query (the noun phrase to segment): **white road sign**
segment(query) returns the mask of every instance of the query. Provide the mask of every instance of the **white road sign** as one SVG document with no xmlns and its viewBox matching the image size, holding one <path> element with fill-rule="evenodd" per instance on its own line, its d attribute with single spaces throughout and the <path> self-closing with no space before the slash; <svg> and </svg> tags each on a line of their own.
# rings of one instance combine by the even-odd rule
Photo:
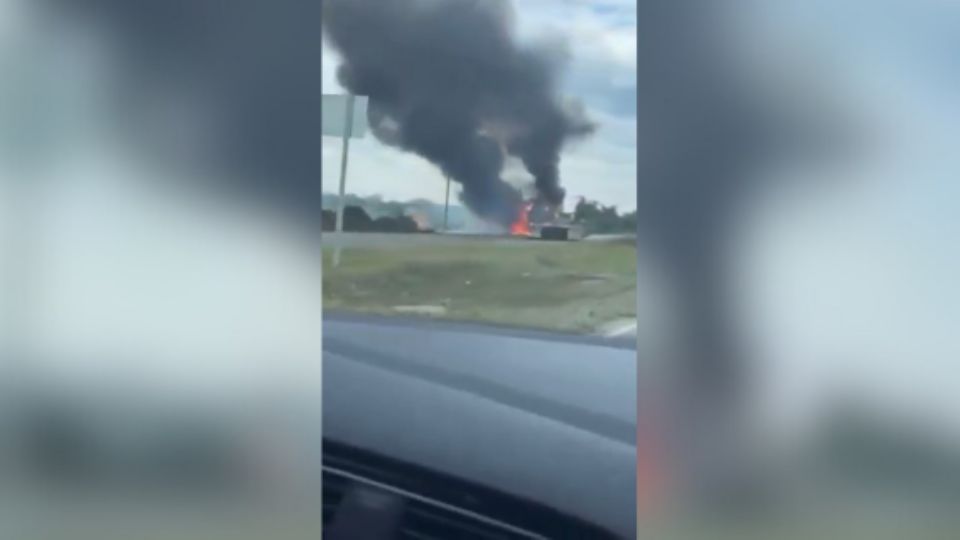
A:
<svg viewBox="0 0 960 540">
<path fill-rule="evenodd" d="M 345 95 L 322 95 L 322 135 L 342 137 L 348 134 L 352 138 L 362 138 L 367 130 L 367 96 L 353 96 L 354 103 L 351 126 L 347 127 L 348 109 L 351 96 Z"/>
</svg>

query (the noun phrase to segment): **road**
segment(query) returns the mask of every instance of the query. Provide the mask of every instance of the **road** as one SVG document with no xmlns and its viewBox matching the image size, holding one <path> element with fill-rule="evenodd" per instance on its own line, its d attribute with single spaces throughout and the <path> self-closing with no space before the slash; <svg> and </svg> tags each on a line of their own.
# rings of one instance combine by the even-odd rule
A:
<svg viewBox="0 0 960 540">
<path fill-rule="evenodd" d="M 460 245 L 470 242 L 522 247 L 534 240 L 528 238 L 492 235 L 478 235 L 427 233 L 360 233 L 356 232 L 332 233 L 323 233 L 321 242 L 324 247 L 333 246 L 356 248 L 406 248 L 415 246 L 434 245 Z"/>
<path fill-rule="evenodd" d="M 322 236 L 322 242 L 323 246 L 359 248 L 405 248 L 413 246 L 432 245 L 461 245 L 465 243 L 474 242 L 510 247 L 520 247 L 529 246 L 532 241 L 540 245 L 564 246 L 567 242 L 543 241 L 538 239 L 515 236 L 479 234 L 427 233 L 365 233 L 351 232 L 337 233 L 325 232 Z M 585 239 L 594 242 L 629 242 L 636 237 L 620 235 L 605 235 L 603 236 L 592 236 Z"/>
</svg>

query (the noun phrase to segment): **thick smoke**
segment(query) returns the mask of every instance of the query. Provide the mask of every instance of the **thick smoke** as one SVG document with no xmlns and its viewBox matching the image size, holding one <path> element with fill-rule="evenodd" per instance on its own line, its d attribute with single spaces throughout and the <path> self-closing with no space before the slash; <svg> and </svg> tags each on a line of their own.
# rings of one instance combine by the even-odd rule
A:
<svg viewBox="0 0 960 540">
<path fill-rule="evenodd" d="M 324 0 L 323 25 L 325 36 L 340 54 L 339 80 L 352 94 L 368 96 L 371 128 L 381 141 L 426 158 L 463 186 L 462 200 L 475 214 L 507 225 L 516 219 L 522 196 L 500 177 L 507 154 L 519 158 L 534 178 L 538 197 L 555 207 L 562 204 L 565 194 L 559 179 L 559 154 L 568 138 L 590 134 L 595 129 L 578 104 L 562 100 L 557 91 L 558 76 L 566 54 L 561 43 L 521 46 L 514 37 L 511 8 L 506 1 L 444 0 L 412 0 L 392 3 L 381 0 Z"/>
</svg>

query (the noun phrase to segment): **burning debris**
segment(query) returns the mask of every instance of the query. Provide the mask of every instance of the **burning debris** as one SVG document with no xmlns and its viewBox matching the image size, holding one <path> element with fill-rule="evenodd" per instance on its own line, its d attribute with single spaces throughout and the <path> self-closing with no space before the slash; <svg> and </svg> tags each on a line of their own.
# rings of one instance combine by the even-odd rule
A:
<svg viewBox="0 0 960 540">
<path fill-rule="evenodd" d="M 510 225 L 510 232 L 512 235 L 523 236 L 530 236 L 531 234 L 529 217 L 530 211 L 533 206 L 533 202 L 526 202 L 520 206 L 520 210 L 517 219 Z"/>
<path fill-rule="evenodd" d="M 550 204 L 541 199 L 536 198 L 524 202 L 520 207 L 517 218 L 510 226 L 510 235 L 553 240 L 565 240 L 582 237 L 582 229 L 570 221 L 568 217 L 561 216 L 559 207 Z"/>
<path fill-rule="evenodd" d="M 507 156 L 516 157 L 533 177 L 538 198 L 558 208 L 566 195 L 559 182 L 559 154 L 568 139 L 590 135 L 595 128 L 579 103 L 563 99 L 555 88 L 566 56 L 565 45 L 554 41 L 537 45 L 520 45 L 514 37 L 511 6 L 504 0 L 410 0 L 402 3 L 377 0 L 324 0 L 323 25 L 325 36 L 340 54 L 339 80 L 352 94 L 369 96 L 369 119 L 372 131 L 381 142 L 421 155 L 463 186 L 461 200 L 477 215 L 512 229 L 529 209 L 518 191 L 501 177 Z"/>
</svg>

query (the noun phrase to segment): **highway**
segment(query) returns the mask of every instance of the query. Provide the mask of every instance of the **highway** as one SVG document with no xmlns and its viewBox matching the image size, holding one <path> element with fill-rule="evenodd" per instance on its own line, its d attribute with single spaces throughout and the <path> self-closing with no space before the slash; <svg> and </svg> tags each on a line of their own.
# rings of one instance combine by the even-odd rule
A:
<svg viewBox="0 0 960 540">
<path fill-rule="evenodd" d="M 324 247 L 373 248 L 382 248 L 386 249 L 428 245 L 458 245 L 471 242 L 475 242 L 487 244 L 493 243 L 499 246 L 512 247 L 520 247 L 529 246 L 532 241 L 542 245 L 564 246 L 569 242 L 555 241 L 545 241 L 534 238 L 517 236 L 482 234 L 428 233 L 399 233 L 323 232 L 321 242 Z M 584 241 L 599 242 L 635 242 L 635 237 L 620 235 L 589 236 Z"/>
</svg>

